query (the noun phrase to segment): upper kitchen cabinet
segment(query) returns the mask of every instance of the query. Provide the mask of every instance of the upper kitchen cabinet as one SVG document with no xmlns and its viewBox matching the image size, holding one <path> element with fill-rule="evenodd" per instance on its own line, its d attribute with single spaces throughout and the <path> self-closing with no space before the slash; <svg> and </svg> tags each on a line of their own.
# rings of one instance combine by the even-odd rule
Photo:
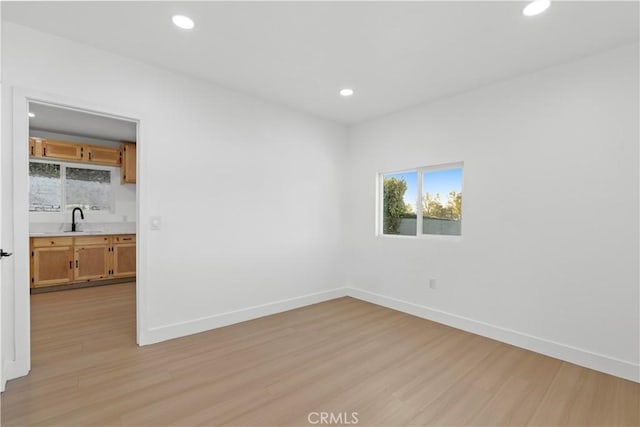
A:
<svg viewBox="0 0 640 427">
<path fill-rule="evenodd" d="M 88 145 L 86 147 L 87 156 L 87 160 L 91 163 L 101 164 L 105 165 L 118 166 L 120 165 L 120 150 L 116 148 L 104 147 L 100 146 Z"/>
<path fill-rule="evenodd" d="M 120 166 L 121 162 L 121 149 L 104 146 L 86 144 L 77 142 L 71 142 L 31 137 L 29 140 L 29 152 L 31 157 L 36 157 L 79 162 L 112 166 Z M 135 169 L 135 160 L 134 162 L 134 171 Z"/>
<path fill-rule="evenodd" d="M 46 139 L 41 139 L 42 149 L 42 157 L 63 160 L 80 161 L 84 159 L 84 145 L 82 144 Z"/>
<path fill-rule="evenodd" d="M 39 158 L 46 158 L 54 160 L 69 161 L 90 164 L 95 164 L 119 167 L 121 168 L 121 184 L 136 183 L 137 179 L 136 163 L 137 159 L 136 143 L 126 142 L 121 143 L 119 148 L 115 148 L 99 145 L 92 145 L 79 142 L 70 142 L 33 137 L 29 137 L 29 153 L 30 157 Z"/>
<path fill-rule="evenodd" d="M 121 153 L 122 157 L 121 164 L 121 183 L 136 183 L 136 143 L 123 143 L 121 146 Z"/>
<path fill-rule="evenodd" d="M 43 151 L 42 144 L 43 140 L 39 138 L 35 138 L 31 137 L 30 139 L 29 137 L 29 155 L 32 157 L 42 157 L 42 149 Z"/>
</svg>

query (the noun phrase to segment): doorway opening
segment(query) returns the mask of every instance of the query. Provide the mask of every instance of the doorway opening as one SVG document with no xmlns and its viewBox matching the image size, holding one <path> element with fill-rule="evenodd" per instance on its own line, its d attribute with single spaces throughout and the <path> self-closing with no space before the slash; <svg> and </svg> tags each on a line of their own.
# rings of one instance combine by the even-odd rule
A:
<svg viewBox="0 0 640 427">
<path fill-rule="evenodd" d="M 15 260 L 13 266 L 13 331 L 14 337 L 13 360 L 8 360 L 5 381 L 27 375 L 33 362 L 42 365 L 48 361 L 71 357 L 74 349 L 89 348 L 100 350 L 104 346 L 113 349 L 117 341 L 133 347 L 141 343 L 140 237 L 139 233 L 140 203 L 140 139 L 139 120 L 136 116 L 79 102 L 69 102 L 66 98 L 14 88 L 13 151 L 13 228 Z"/>
<path fill-rule="evenodd" d="M 129 121 L 31 101 L 29 105 L 29 213 L 31 340 L 32 364 L 43 365 L 54 362 L 63 352 L 77 352 L 78 345 L 84 351 L 109 342 L 111 347 L 135 343 L 136 221 L 136 189 L 137 123 Z"/>
</svg>

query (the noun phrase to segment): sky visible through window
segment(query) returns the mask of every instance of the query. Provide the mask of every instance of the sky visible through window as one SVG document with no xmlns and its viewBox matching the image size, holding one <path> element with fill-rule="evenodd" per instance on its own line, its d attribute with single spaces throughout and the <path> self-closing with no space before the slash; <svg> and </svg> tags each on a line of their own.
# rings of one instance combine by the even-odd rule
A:
<svg viewBox="0 0 640 427">
<path fill-rule="evenodd" d="M 447 200 L 448 194 L 452 191 L 461 192 L 462 176 L 462 168 L 453 168 L 455 169 L 438 170 L 431 172 L 424 172 L 422 190 L 424 194 L 428 192 L 433 195 L 439 193 L 443 202 Z M 385 178 L 391 178 L 404 179 L 407 184 L 407 190 L 404 196 L 404 201 L 415 207 L 417 192 L 417 172 L 404 172 L 385 175 Z"/>
</svg>

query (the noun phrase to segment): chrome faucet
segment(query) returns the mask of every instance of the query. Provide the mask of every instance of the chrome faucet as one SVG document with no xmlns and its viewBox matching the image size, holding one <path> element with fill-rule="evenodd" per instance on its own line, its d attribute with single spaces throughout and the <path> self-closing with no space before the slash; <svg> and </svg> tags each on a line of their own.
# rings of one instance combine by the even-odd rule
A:
<svg viewBox="0 0 640 427">
<path fill-rule="evenodd" d="M 79 211 L 82 219 L 84 220 L 84 217 L 82 209 L 78 207 L 77 207 L 73 209 L 72 214 L 72 227 L 71 231 L 74 232 L 76 231 L 76 227 L 75 216 L 76 211 Z"/>
</svg>

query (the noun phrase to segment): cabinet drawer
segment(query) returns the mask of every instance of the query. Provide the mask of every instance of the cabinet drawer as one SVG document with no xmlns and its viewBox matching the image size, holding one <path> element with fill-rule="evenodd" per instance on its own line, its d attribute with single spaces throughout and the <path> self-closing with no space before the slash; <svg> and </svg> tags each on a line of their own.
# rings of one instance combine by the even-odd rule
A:
<svg viewBox="0 0 640 427">
<path fill-rule="evenodd" d="M 119 235 L 113 236 L 113 238 L 112 242 L 115 243 L 135 243 L 136 241 L 136 235 L 134 234 L 130 234 L 126 235 Z"/>
<path fill-rule="evenodd" d="M 81 245 L 105 244 L 109 243 L 110 236 L 100 235 L 98 236 L 81 236 L 75 237 L 74 243 L 76 246 Z"/>
<path fill-rule="evenodd" d="M 43 237 L 41 238 L 32 238 L 32 243 L 33 247 L 42 247 L 63 246 L 72 246 L 73 242 L 73 237 Z"/>
</svg>

